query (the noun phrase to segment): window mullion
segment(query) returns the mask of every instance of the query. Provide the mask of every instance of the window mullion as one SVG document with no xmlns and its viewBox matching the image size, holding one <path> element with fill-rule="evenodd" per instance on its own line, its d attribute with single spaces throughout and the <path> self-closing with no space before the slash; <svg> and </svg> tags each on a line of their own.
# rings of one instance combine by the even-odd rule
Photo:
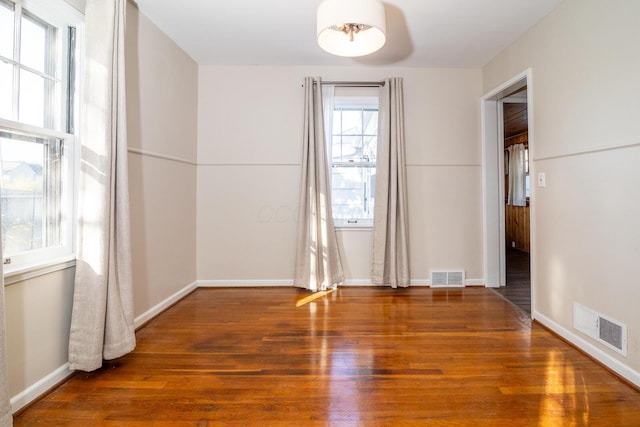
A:
<svg viewBox="0 0 640 427">
<path fill-rule="evenodd" d="M 332 162 L 331 165 L 333 167 L 356 167 L 369 168 L 376 167 L 376 163 L 374 162 Z"/>
<path fill-rule="evenodd" d="M 76 27 L 69 27 L 68 31 L 66 67 L 66 74 L 67 78 L 65 90 L 66 98 L 66 108 L 64 120 L 66 131 L 68 133 L 74 133 L 75 131 L 74 109 L 75 103 L 75 77 L 76 79 L 75 67 L 76 31 Z"/>
<path fill-rule="evenodd" d="M 56 92 L 58 84 L 58 77 L 56 74 L 55 60 L 56 50 L 56 32 L 52 27 L 47 27 L 45 39 L 45 73 L 53 76 L 54 78 L 53 82 L 45 80 L 45 114 L 44 121 L 45 127 L 52 128 L 58 128 L 55 124 L 60 122 L 56 118 L 56 113 L 59 109 L 55 107 Z"/>
<path fill-rule="evenodd" d="M 60 205 L 60 177 L 60 164 L 61 160 L 60 151 L 61 141 L 58 139 L 48 139 L 44 149 L 45 160 L 44 164 L 43 207 L 43 214 L 45 217 L 43 222 L 44 230 L 43 235 L 46 241 L 45 245 L 48 247 L 59 244 L 59 230 L 61 206 Z"/>
<path fill-rule="evenodd" d="M 52 75 L 47 74 L 21 64 L 17 64 L 21 70 L 24 70 L 39 76 L 53 83 L 57 83 L 61 82 L 61 80 Z"/>
<path fill-rule="evenodd" d="M 19 121 L 18 115 L 20 98 L 19 94 L 20 82 L 20 57 L 21 35 L 21 28 L 22 6 L 18 3 L 14 3 L 14 36 L 13 57 L 14 61 L 13 70 L 12 116 L 12 120 Z"/>
<path fill-rule="evenodd" d="M 50 222 L 51 220 L 51 187 L 54 181 L 50 175 L 51 173 L 51 167 L 52 157 L 51 153 L 53 144 L 51 139 L 45 140 L 43 153 L 44 157 L 43 166 L 43 183 L 42 206 L 42 214 L 43 218 L 42 223 L 43 231 L 42 235 L 44 240 L 43 247 L 48 247 L 52 241 L 50 232 L 51 232 Z"/>
</svg>

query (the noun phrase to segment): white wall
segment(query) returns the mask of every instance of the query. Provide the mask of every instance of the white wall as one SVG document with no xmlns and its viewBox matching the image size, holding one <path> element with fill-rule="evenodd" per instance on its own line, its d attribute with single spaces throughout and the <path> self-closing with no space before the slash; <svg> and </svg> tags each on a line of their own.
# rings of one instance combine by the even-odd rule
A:
<svg viewBox="0 0 640 427">
<path fill-rule="evenodd" d="M 131 204 L 135 315 L 139 316 L 196 281 L 196 246 L 195 242 L 196 208 L 197 97 L 198 71 L 197 64 L 129 2 L 128 8 L 126 57 L 127 75 L 127 96 L 130 190 Z"/>
<path fill-rule="evenodd" d="M 534 188 L 536 229 L 534 236 L 535 281 L 536 317 L 546 320 L 559 331 L 567 332 L 595 347 L 596 351 L 635 370 L 631 379 L 638 384 L 640 365 L 640 312 L 638 308 L 640 288 L 637 284 L 640 273 L 640 233 L 638 223 L 640 216 L 640 199 L 637 186 L 640 181 L 640 79 L 640 56 L 637 51 L 640 44 L 640 2 L 633 0 L 567 0 L 519 40 L 491 61 L 483 70 L 484 91 L 488 92 L 526 68 L 532 67 L 533 121 L 530 125 L 533 148 L 532 174 L 546 173 L 546 188 Z M 629 334 L 628 357 L 623 357 L 592 341 L 573 328 L 572 315 L 574 301 L 627 324 Z"/>
<path fill-rule="evenodd" d="M 197 65 L 133 6 L 129 2 L 127 28 L 127 71 L 130 189 L 131 201 L 135 316 L 139 317 L 196 281 L 195 248 L 196 199 L 196 177 Z M 6 286 L 5 314 L 7 323 L 9 390 L 15 411 L 68 375 L 66 369 L 74 274 L 74 267 L 61 270 Z"/>
<path fill-rule="evenodd" d="M 67 354 L 75 267 L 70 267 L 36 277 L 10 284 L 5 287 L 5 305 L 3 314 L 6 319 L 9 392 L 14 410 L 19 408 L 64 377 L 69 373 L 64 367 L 68 360 Z M 84 11 L 84 0 L 65 0 L 80 11 Z M 41 387 L 37 388 L 37 383 L 42 383 Z"/>
<path fill-rule="evenodd" d="M 198 280 L 247 280 L 290 281 L 293 277 L 302 136 L 303 76 L 321 76 L 326 80 L 370 81 L 395 76 L 404 77 L 410 223 L 411 276 L 413 280 L 427 280 L 431 269 L 466 269 L 468 279 L 482 279 L 479 97 L 482 91 L 480 70 L 342 67 L 225 67 L 203 66 L 199 72 L 198 123 Z M 342 231 L 339 236 L 348 280 L 370 280 L 371 231 Z"/>
<path fill-rule="evenodd" d="M 68 268 L 59 271 L 5 286 L 5 310 L 7 333 L 7 344 L 9 391 L 15 410 L 37 395 L 38 391 L 29 397 L 25 391 L 31 386 L 49 376 L 50 381 L 41 392 L 52 386 L 69 372 L 63 369 L 57 376 L 53 373 L 67 363 L 68 340 L 70 324 L 74 274 L 75 268 Z"/>
</svg>

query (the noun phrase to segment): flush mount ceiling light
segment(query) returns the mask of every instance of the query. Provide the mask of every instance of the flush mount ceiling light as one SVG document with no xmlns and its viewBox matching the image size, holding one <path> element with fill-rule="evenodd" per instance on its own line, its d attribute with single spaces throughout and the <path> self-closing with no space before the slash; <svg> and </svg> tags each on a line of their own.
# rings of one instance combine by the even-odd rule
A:
<svg viewBox="0 0 640 427">
<path fill-rule="evenodd" d="M 383 4 L 377 0 L 325 0 L 317 9 L 317 40 L 321 48 L 330 53 L 339 56 L 354 57 L 366 55 L 378 51 L 386 42 L 386 28 L 384 8 Z"/>
</svg>

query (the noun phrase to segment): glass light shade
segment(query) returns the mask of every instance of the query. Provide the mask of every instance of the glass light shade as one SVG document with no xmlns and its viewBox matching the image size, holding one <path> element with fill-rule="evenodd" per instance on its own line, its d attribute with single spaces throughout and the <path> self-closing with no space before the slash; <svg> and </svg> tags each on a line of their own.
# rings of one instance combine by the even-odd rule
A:
<svg viewBox="0 0 640 427">
<path fill-rule="evenodd" d="M 378 51 L 386 42 L 386 27 L 384 6 L 379 0 L 325 0 L 317 9 L 317 40 L 321 48 L 328 52 L 339 56 L 354 57 L 366 55 Z M 363 30 L 353 34 L 353 39 L 339 28 L 345 24 L 361 24 L 365 26 Z"/>
</svg>

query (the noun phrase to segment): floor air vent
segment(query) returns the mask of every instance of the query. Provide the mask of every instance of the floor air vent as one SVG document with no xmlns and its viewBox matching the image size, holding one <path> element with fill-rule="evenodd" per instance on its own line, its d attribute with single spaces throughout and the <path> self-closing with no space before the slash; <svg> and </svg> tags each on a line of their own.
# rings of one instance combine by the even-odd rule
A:
<svg viewBox="0 0 640 427">
<path fill-rule="evenodd" d="M 431 276 L 431 287 L 465 287 L 465 271 L 432 271 Z"/>
<path fill-rule="evenodd" d="M 580 331 L 591 337 L 619 353 L 626 356 L 627 352 L 627 334 L 626 325 L 587 308 L 577 303 L 574 303 L 574 327 Z"/>
</svg>

